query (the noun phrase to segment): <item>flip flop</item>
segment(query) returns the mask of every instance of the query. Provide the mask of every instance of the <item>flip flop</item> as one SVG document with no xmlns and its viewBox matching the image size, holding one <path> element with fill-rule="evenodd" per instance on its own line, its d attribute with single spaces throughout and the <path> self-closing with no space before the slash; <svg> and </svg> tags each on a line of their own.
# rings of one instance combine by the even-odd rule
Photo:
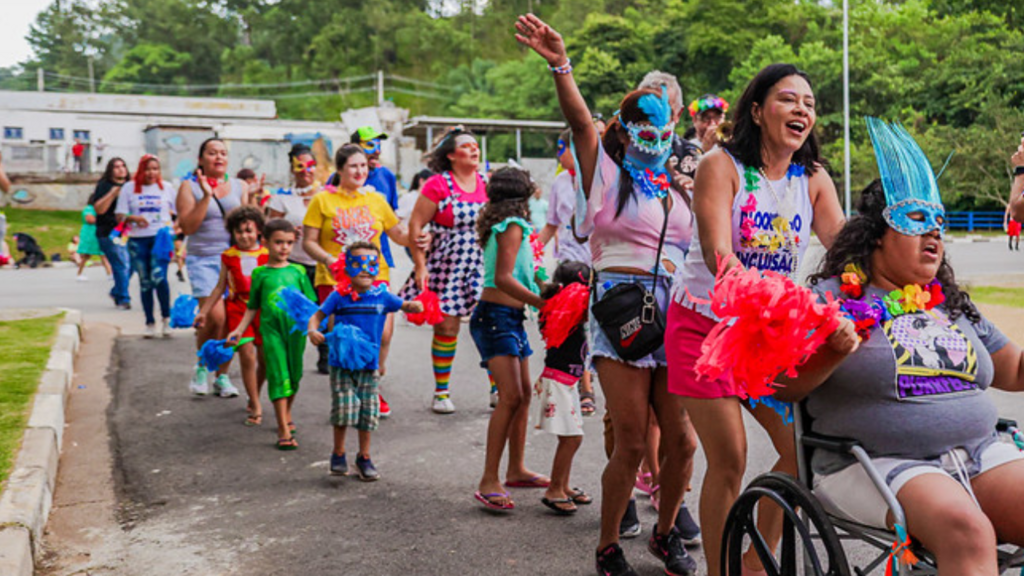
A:
<svg viewBox="0 0 1024 576">
<path fill-rule="evenodd" d="M 511 488 L 548 488 L 550 485 L 550 479 L 546 479 L 542 476 L 539 475 L 527 480 L 509 481 L 505 481 L 505 486 Z"/>
<path fill-rule="evenodd" d="M 557 515 L 564 516 L 575 514 L 578 510 L 575 505 L 572 498 L 556 499 L 550 499 L 545 497 L 540 500 L 544 505 L 556 513 Z M 567 505 L 565 504 L 571 505 L 573 508 L 564 508 L 558 506 L 560 505 Z"/>
<path fill-rule="evenodd" d="M 515 507 L 508 492 L 490 493 L 484 494 L 478 491 L 474 495 L 475 499 L 484 505 L 487 509 L 497 511 L 506 511 L 513 510 Z M 499 504 L 492 501 L 493 498 L 500 498 L 498 497 L 507 499 L 507 502 L 503 504 Z"/>
<path fill-rule="evenodd" d="M 587 494 L 582 489 L 573 487 L 569 494 L 570 499 L 577 505 L 588 505 L 592 503 L 593 499 Z"/>
<path fill-rule="evenodd" d="M 277 440 L 276 447 L 279 450 L 286 451 L 295 450 L 298 448 L 298 444 L 295 438 L 282 438 Z"/>
<path fill-rule="evenodd" d="M 297 431 L 294 422 L 288 422 L 287 425 L 291 434 L 295 434 Z"/>
<path fill-rule="evenodd" d="M 243 424 L 250 427 L 259 426 L 262 424 L 262 414 L 249 414 Z"/>
<path fill-rule="evenodd" d="M 580 403 L 582 416 L 590 416 L 594 414 L 596 410 L 596 405 L 595 398 L 593 393 L 580 393 L 581 399 Z"/>
</svg>

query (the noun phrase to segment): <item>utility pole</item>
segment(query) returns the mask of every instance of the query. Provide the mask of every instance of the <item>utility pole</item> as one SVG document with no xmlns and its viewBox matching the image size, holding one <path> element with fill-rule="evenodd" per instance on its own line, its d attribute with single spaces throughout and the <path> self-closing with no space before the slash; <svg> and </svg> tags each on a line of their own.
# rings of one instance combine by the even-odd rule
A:
<svg viewBox="0 0 1024 576">
<path fill-rule="evenodd" d="M 45 84 L 44 69 L 40 67 L 37 70 L 37 89 L 40 93 L 45 91 Z"/>
<path fill-rule="evenodd" d="M 382 70 L 377 70 L 377 85 L 378 99 L 377 97 L 378 106 L 383 106 L 384 102 L 384 74 Z"/>
<path fill-rule="evenodd" d="M 844 206 L 847 219 L 851 214 L 851 184 L 850 131 L 850 107 L 849 84 L 849 31 L 848 0 L 843 0 L 843 101 L 844 123 Z"/>
</svg>

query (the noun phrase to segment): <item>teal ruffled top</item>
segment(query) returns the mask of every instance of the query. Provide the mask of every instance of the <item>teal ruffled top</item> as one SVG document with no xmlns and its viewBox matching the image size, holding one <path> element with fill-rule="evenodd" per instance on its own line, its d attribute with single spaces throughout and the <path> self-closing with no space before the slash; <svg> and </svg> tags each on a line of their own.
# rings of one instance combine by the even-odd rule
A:
<svg viewBox="0 0 1024 576">
<path fill-rule="evenodd" d="M 510 217 L 491 227 L 491 233 L 484 251 L 484 288 L 497 288 L 494 281 L 497 256 L 497 235 L 506 231 L 511 224 L 515 224 L 523 228 L 523 240 L 519 248 L 512 276 L 533 293 L 539 293 L 539 288 L 535 279 L 533 252 L 529 239 L 533 229 L 530 223 L 520 217 Z"/>
</svg>

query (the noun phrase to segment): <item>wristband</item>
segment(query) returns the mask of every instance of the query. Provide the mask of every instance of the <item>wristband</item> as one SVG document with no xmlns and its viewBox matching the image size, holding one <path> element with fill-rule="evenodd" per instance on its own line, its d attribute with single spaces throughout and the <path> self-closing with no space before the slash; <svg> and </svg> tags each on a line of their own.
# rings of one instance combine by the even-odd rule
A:
<svg viewBox="0 0 1024 576">
<path fill-rule="evenodd" d="M 549 70 L 555 74 L 561 75 L 565 75 L 571 73 L 573 68 L 572 69 L 571 59 L 567 58 L 566 63 L 560 66 L 548 66 Z"/>
<path fill-rule="evenodd" d="M 1016 166 L 1014 170 L 1014 177 L 1024 175 L 1024 166 Z"/>
</svg>

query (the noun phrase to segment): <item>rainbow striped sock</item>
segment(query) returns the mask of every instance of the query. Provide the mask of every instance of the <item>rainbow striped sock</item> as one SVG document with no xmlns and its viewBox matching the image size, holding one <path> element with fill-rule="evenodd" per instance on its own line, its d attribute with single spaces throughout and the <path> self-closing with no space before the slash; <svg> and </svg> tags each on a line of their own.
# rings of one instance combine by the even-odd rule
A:
<svg viewBox="0 0 1024 576">
<path fill-rule="evenodd" d="M 493 375 L 489 369 L 487 369 L 487 374 L 490 386 L 490 393 L 492 394 L 497 391 L 496 383 L 494 379 Z"/>
<path fill-rule="evenodd" d="M 448 397 L 451 368 L 455 355 L 458 337 L 448 337 L 435 335 L 432 341 L 431 352 L 435 382 L 435 397 Z"/>
</svg>

